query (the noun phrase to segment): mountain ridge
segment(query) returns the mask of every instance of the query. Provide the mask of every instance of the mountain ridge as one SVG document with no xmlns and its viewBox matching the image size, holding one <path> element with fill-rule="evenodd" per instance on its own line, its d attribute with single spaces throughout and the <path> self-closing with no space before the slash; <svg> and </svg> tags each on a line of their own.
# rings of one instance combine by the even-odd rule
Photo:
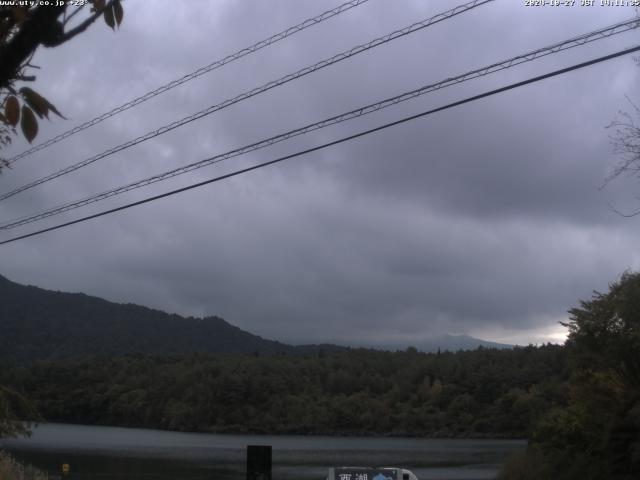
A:
<svg viewBox="0 0 640 480">
<path fill-rule="evenodd" d="M 131 303 L 118 303 L 82 293 L 72 293 L 43 289 L 36 286 L 18 284 L 0 275 L 0 361 L 19 363 L 43 360 L 61 360 L 85 357 L 116 356 L 135 354 L 166 356 L 194 353 L 222 353 L 268 355 L 287 354 L 315 354 L 321 351 L 342 350 L 351 347 L 326 344 L 296 346 L 260 337 L 231 324 L 218 316 L 186 317 Z M 419 345 L 414 346 L 425 351 L 464 349 L 501 345 L 465 336 L 465 342 L 461 349 L 452 344 L 435 346 Z M 395 349 L 391 344 L 384 350 Z M 396 346 L 401 350 L 407 346 Z"/>
<path fill-rule="evenodd" d="M 295 347 L 263 338 L 245 331 L 216 316 L 210 316 L 202 318 L 185 317 L 130 303 L 116 303 L 82 293 L 69 293 L 42 289 L 38 287 L 20 285 L 1 276 L 0 288 L 0 360 L 21 362 L 33 360 L 53 360 L 91 356 L 116 356 L 135 353 L 151 355 L 173 355 L 185 353 L 252 353 L 265 354 L 294 353 Z"/>
</svg>

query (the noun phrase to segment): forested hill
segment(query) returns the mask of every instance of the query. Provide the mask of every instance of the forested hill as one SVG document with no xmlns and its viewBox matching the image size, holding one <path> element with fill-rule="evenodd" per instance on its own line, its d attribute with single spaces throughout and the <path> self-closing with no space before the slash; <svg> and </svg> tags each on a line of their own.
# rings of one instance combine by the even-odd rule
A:
<svg viewBox="0 0 640 480">
<path fill-rule="evenodd" d="M 434 437 L 527 437 L 541 415 L 565 403 L 568 374 L 566 349 L 555 344 L 539 347 L 520 347 L 508 350 L 484 349 L 451 353 L 419 353 L 411 349 L 401 352 L 391 352 L 355 349 L 311 355 L 281 355 L 273 356 L 196 354 L 169 358 L 136 356 L 71 361 L 39 362 L 24 366 L 6 367 L 0 363 L 0 383 L 28 397 L 46 421 L 153 428 L 187 431 L 230 433 L 427 436 Z"/>
<path fill-rule="evenodd" d="M 267 340 L 242 330 L 217 317 L 195 318 L 185 317 L 131 304 L 119 304 L 83 294 L 51 291 L 32 286 L 23 286 L 0 276 L 0 361 L 19 362 L 73 358 L 88 356 L 116 356 L 133 353 L 152 355 L 169 355 L 198 352 L 217 353 L 252 353 L 269 354 L 311 351 L 314 347 L 295 347 L 274 341 Z"/>
</svg>

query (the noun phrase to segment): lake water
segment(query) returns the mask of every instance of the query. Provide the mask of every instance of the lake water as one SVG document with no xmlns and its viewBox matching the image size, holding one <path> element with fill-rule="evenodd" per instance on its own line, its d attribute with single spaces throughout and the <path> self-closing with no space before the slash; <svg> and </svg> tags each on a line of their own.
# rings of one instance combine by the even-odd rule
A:
<svg viewBox="0 0 640 480">
<path fill-rule="evenodd" d="M 62 463 L 69 463 L 71 470 L 70 480 L 132 480 L 153 479 L 200 480 L 243 480 L 245 476 L 246 445 L 271 445 L 273 449 L 273 479 L 319 480 L 325 478 L 329 466 L 389 466 L 409 468 L 422 480 L 483 480 L 495 478 L 499 466 L 511 452 L 525 447 L 526 442 L 515 440 L 487 440 L 296 436 L 231 435 L 168 432 L 155 430 L 56 424 L 42 424 L 35 429 L 31 439 L 0 440 L 0 448 L 11 452 L 19 459 L 32 464 L 52 474 L 58 474 Z"/>
</svg>

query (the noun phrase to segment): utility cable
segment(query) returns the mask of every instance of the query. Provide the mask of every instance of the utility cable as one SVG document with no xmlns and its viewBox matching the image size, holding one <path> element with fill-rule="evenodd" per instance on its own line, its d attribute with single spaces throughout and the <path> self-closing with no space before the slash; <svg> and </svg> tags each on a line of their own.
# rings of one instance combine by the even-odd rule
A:
<svg viewBox="0 0 640 480">
<path fill-rule="evenodd" d="M 635 52 L 640 50 L 640 45 L 633 47 L 604 56 L 557 70 L 522 81 L 476 95 L 433 109 L 373 128 L 301 151 L 242 169 L 154 196 L 67 222 L 15 237 L 0 242 L 0 246 L 76 224 L 141 205 L 229 178 L 317 151 L 361 137 L 429 115 L 517 88 L 612 59 Z"/>
<path fill-rule="evenodd" d="M 333 64 L 410 34 L 478 7 L 495 0 L 474 0 L 404 28 L 375 39 L 365 44 L 359 45 L 332 57 L 260 86 L 176 121 L 91 157 L 1 195 L 0 201 L 4 200 L 24 191 L 79 169 L 111 155 L 143 142 L 161 135 L 237 103 L 314 72 Z"/>
<path fill-rule="evenodd" d="M 453 77 L 371 104 L 293 130 L 202 160 L 149 177 L 97 194 L 51 208 L 0 224 L 0 230 L 7 230 L 43 219 L 110 198 L 117 195 L 161 181 L 238 156 L 273 145 L 297 136 L 360 117 L 437 90 L 493 73 L 552 54 L 625 32 L 638 27 L 638 20 L 634 18 L 545 47 Z"/>
<path fill-rule="evenodd" d="M 12 164 L 18 160 L 50 146 L 77 133 L 96 125 L 105 120 L 181 85 L 232 62 L 253 53 L 304 30 L 369 1 L 370 0 L 351 0 L 271 36 L 192 72 L 180 78 L 176 79 L 115 108 L 92 119 L 30 148 L 7 160 L 8 164 Z"/>
</svg>

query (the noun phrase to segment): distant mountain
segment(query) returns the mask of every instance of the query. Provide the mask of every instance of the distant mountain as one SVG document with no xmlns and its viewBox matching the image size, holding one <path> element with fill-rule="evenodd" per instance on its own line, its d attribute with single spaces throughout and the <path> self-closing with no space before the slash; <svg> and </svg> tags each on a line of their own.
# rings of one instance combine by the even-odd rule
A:
<svg viewBox="0 0 640 480">
<path fill-rule="evenodd" d="M 418 351 L 427 352 L 448 351 L 453 352 L 463 350 L 474 350 L 480 347 L 487 348 L 506 349 L 513 348 L 515 345 L 506 344 L 479 339 L 468 335 L 451 335 L 447 334 L 432 337 L 415 342 L 404 343 L 394 342 L 384 342 L 373 344 L 363 345 L 371 348 L 383 350 L 405 350 L 410 346 L 415 347 Z"/>
<path fill-rule="evenodd" d="M 467 335 L 444 335 L 429 339 L 416 345 L 419 350 L 427 352 L 434 352 L 438 350 L 445 351 L 473 350 L 479 347 L 488 348 L 493 348 L 502 349 L 513 348 L 513 345 L 506 344 L 483 340 Z"/>
<path fill-rule="evenodd" d="M 127 354 L 166 356 L 188 353 L 230 353 L 271 355 L 278 354 L 313 354 L 323 351 L 342 350 L 349 347 L 328 344 L 294 346 L 266 339 L 242 330 L 215 316 L 203 318 L 184 317 L 132 304 L 120 304 L 80 293 L 69 293 L 47 290 L 33 286 L 20 285 L 0 276 L 0 360 L 19 363 L 40 360 L 55 360 L 94 356 L 119 356 Z M 511 346 L 477 339 L 466 335 L 445 335 L 412 345 L 424 352 L 470 350 L 481 346 L 489 348 L 510 348 Z M 356 345 L 361 347 L 387 350 L 404 350 L 408 345 L 381 344 L 377 345 Z"/>
<path fill-rule="evenodd" d="M 281 353 L 304 353 L 321 347 L 296 347 L 265 339 L 242 330 L 217 317 L 195 318 L 185 317 L 131 304 L 119 304 L 83 294 L 51 291 L 32 286 L 20 285 L 0 276 L 0 361 L 13 361 L 18 362 L 61 359 L 89 356 L 114 356 L 133 353 L 153 355 L 171 355 L 193 352 L 228 353 L 258 353 L 267 355 Z"/>
</svg>

